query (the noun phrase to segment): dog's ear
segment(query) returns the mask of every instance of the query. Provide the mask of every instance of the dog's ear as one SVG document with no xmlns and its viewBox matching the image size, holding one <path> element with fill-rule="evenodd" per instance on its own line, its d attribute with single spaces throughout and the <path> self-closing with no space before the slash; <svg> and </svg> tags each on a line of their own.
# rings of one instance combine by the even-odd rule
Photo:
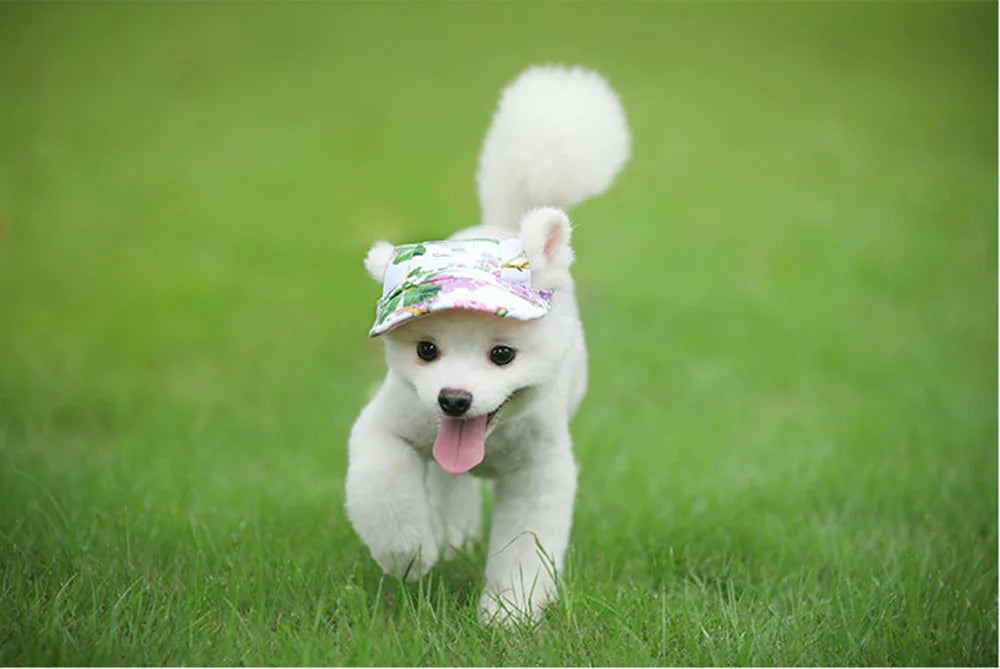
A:
<svg viewBox="0 0 1000 669">
<path fill-rule="evenodd" d="M 365 267 L 370 276 L 376 281 L 381 284 L 383 280 L 386 270 L 393 256 L 394 247 L 391 243 L 384 241 L 378 241 L 372 246 L 364 260 Z"/>
<path fill-rule="evenodd" d="M 561 209 L 546 207 L 532 210 L 523 215 L 520 224 L 520 235 L 531 269 L 533 287 L 538 290 L 557 290 L 570 288 L 572 284 L 569 268 L 573 261 L 573 252 L 570 245 L 571 227 L 568 216 Z"/>
</svg>

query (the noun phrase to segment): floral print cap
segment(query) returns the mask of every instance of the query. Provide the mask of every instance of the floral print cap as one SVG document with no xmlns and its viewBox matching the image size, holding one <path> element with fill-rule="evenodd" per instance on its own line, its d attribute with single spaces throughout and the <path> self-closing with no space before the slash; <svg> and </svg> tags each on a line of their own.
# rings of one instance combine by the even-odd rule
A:
<svg viewBox="0 0 1000 669">
<path fill-rule="evenodd" d="M 383 293 L 376 306 L 376 320 L 368 335 L 374 337 L 390 330 L 409 320 L 435 312 L 451 309 L 473 310 L 519 320 L 539 319 L 550 311 L 553 291 L 539 291 L 532 288 L 529 264 L 520 238 L 511 238 L 502 240 L 481 238 L 425 242 L 396 246 L 383 280 Z"/>
</svg>

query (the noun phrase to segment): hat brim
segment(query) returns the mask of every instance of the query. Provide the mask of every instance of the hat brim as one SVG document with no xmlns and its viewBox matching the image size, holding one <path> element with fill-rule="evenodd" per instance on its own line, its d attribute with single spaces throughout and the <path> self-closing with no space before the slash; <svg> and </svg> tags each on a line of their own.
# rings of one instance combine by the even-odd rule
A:
<svg viewBox="0 0 1000 669">
<path fill-rule="evenodd" d="M 536 320 L 546 315 L 551 307 L 551 293 L 535 291 L 528 287 L 499 280 L 495 275 L 485 272 L 460 272 L 442 276 L 437 276 L 426 282 L 409 284 L 406 289 L 412 293 L 411 299 L 398 299 L 398 305 L 382 319 L 375 322 L 368 335 L 374 337 L 390 331 L 410 321 L 444 311 L 461 310 L 476 312 L 522 321 Z M 379 303 L 379 313 L 387 301 L 393 299 L 391 295 Z"/>
</svg>

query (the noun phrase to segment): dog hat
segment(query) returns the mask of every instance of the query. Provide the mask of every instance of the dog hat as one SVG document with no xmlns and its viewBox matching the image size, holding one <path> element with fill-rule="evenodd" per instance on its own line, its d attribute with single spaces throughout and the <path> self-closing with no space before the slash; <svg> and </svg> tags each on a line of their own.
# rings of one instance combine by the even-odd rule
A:
<svg viewBox="0 0 1000 669">
<path fill-rule="evenodd" d="M 477 238 L 426 242 L 396 246 L 384 275 L 382 296 L 376 306 L 376 320 L 368 335 L 374 337 L 390 330 L 409 320 L 432 313 L 452 309 L 472 310 L 520 320 L 531 320 L 543 317 L 551 309 L 552 291 L 539 291 L 532 287 L 529 263 L 520 238 L 498 239 Z"/>
</svg>

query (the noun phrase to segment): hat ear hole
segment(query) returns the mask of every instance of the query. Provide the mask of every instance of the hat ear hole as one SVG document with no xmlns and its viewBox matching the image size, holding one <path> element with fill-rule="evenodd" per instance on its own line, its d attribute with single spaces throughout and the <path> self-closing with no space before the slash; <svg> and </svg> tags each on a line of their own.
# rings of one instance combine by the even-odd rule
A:
<svg viewBox="0 0 1000 669">
<path fill-rule="evenodd" d="M 573 260 L 573 253 L 570 246 L 571 226 L 568 216 L 562 210 L 550 207 L 531 210 L 522 217 L 520 236 L 531 267 L 533 287 L 540 290 L 552 290 L 568 287 L 571 283 L 569 268 Z"/>
<path fill-rule="evenodd" d="M 382 283 L 387 268 L 393 256 L 394 250 L 394 246 L 386 241 L 382 240 L 376 242 L 370 249 L 364 260 L 364 265 L 369 275 L 378 283 Z"/>
<path fill-rule="evenodd" d="M 566 243 L 563 227 L 559 225 L 551 225 L 546 236 L 544 249 L 544 254 L 547 260 L 551 262 L 562 245 Z"/>
</svg>

